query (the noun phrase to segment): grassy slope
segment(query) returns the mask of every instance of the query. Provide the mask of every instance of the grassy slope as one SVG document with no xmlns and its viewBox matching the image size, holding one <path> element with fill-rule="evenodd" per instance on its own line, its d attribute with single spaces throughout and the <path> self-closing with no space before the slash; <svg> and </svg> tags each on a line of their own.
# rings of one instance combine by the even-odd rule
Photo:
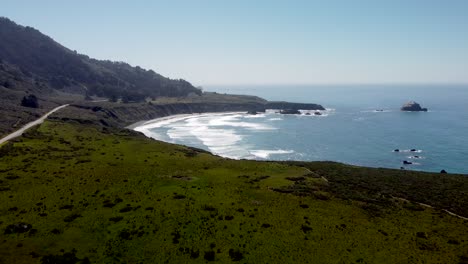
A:
<svg viewBox="0 0 468 264">
<path fill-rule="evenodd" d="M 340 199 L 321 178 L 307 177 L 303 180 L 314 195 L 300 196 L 272 191 L 293 184 L 285 177 L 298 177 L 309 174 L 305 168 L 278 163 L 228 160 L 186 148 L 155 141 L 126 130 L 116 131 L 99 127 L 52 121 L 48 121 L 15 143 L 1 146 L 0 154 L 0 263 L 37 263 L 52 256 L 61 256 L 66 252 L 76 252 L 76 258 L 83 259 L 87 257 L 92 263 L 182 263 L 190 261 L 203 263 L 212 256 L 218 261 L 226 262 L 234 260 L 250 263 L 456 263 L 468 261 L 468 227 L 465 221 L 432 209 L 408 210 L 408 206 L 394 202 L 378 215 L 373 214 L 362 200 Z M 17 223 L 31 224 L 32 228 L 23 233 L 3 234 L 9 225 Z M 318 168 L 310 167 L 314 171 L 330 165 L 324 164 Z M 64 256 L 74 259 L 73 253 Z"/>
<path fill-rule="evenodd" d="M 371 168 L 348 165 L 334 162 L 287 162 L 287 164 L 302 166 L 310 169 L 319 175 L 325 177 L 330 182 L 326 190 L 343 199 L 349 199 L 380 204 L 385 203 L 389 197 L 397 197 L 447 210 L 468 218 L 468 178 L 466 175 L 444 174 L 400 170 L 380 168 Z"/>
</svg>

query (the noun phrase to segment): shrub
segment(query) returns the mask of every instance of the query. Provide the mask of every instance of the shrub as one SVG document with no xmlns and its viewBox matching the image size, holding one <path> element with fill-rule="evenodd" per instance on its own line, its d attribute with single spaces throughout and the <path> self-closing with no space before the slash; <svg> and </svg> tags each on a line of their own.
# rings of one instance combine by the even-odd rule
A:
<svg viewBox="0 0 468 264">
<path fill-rule="evenodd" d="M 23 97 L 23 98 L 21 102 L 21 106 L 32 108 L 38 108 L 39 106 L 37 97 L 34 95 L 30 95 Z"/>
</svg>

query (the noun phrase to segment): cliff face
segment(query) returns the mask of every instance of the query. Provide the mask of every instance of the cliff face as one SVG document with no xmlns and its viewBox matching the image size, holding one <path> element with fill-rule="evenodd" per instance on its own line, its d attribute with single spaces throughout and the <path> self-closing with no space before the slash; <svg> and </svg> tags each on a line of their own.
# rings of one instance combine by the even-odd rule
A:
<svg viewBox="0 0 468 264">
<path fill-rule="evenodd" d="M 130 125 L 134 123 L 172 115 L 217 112 L 247 112 L 252 111 L 259 112 L 263 112 L 267 109 L 290 109 L 317 110 L 324 109 L 322 106 L 314 104 L 300 104 L 283 102 L 279 103 L 258 103 L 254 102 L 244 103 L 217 103 L 213 102 L 207 103 L 200 103 L 178 103 L 156 104 L 145 103 L 133 104 L 126 104 L 104 103 L 99 104 L 91 103 L 74 104 L 53 115 L 51 118 L 56 118 L 68 120 L 74 120 L 81 123 L 94 123 L 103 125 L 120 127 Z"/>
<path fill-rule="evenodd" d="M 280 109 L 299 110 L 326 110 L 324 107 L 318 104 L 295 103 L 285 102 L 267 102 L 265 106 L 266 109 Z"/>
<path fill-rule="evenodd" d="M 98 124 L 106 126 L 124 127 L 134 123 L 172 115 L 183 114 L 205 113 L 210 112 L 230 112 L 265 111 L 264 105 L 256 103 L 180 103 L 158 104 L 119 104 L 107 103 L 101 104 L 84 103 L 80 104 L 74 104 L 56 113 L 49 118 L 54 119 L 71 120 L 81 123 Z"/>
<path fill-rule="evenodd" d="M 219 103 L 172 103 L 174 104 L 152 105 L 148 104 L 131 107 L 127 106 L 117 107 L 112 108 L 110 111 L 118 117 L 126 125 L 140 121 L 173 115 L 182 114 L 204 113 L 211 112 L 221 112 L 252 111 L 266 111 L 262 104 L 243 104 L 235 103 L 231 104 Z"/>
</svg>

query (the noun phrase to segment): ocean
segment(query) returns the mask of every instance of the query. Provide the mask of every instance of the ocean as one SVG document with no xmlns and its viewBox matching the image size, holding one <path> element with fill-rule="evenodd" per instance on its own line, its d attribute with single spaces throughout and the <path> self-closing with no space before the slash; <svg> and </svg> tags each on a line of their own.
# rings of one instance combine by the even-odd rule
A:
<svg viewBox="0 0 468 264">
<path fill-rule="evenodd" d="M 319 116 L 302 111 L 302 115 L 283 115 L 273 111 L 255 115 L 249 115 L 245 113 L 225 113 L 178 116 L 154 122 L 135 128 L 148 136 L 159 140 L 201 148 L 222 156 L 237 159 L 324 161 L 334 161 L 363 166 L 439 172 L 443 169 L 450 173 L 468 173 L 468 86 L 456 85 L 346 85 L 282 86 L 205 86 L 205 90 L 223 93 L 256 95 L 271 100 L 321 104 L 327 109 Z M 405 103 L 413 100 L 428 108 L 429 112 L 403 112 L 398 109 Z M 404 160 L 413 164 L 403 164 Z"/>
</svg>

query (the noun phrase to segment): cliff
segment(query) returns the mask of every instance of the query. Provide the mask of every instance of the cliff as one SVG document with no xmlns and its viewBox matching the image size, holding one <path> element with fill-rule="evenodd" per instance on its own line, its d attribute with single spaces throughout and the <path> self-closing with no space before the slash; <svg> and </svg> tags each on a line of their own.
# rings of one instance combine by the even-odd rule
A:
<svg viewBox="0 0 468 264">
<path fill-rule="evenodd" d="M 304 104 L 281 102 L 282 103 L 258 102 L 234 102 L 228 103 L 224 102 L 220 103 L 216 102 L 188 102 L 157 104 L 149 103 L 120 104 L 107 102 L 101 103 L 84 102 L 70 105 L 70 107 L 66 108 L 50 117 L 54 119 L 74 120 L 80 123 L 99 123 L 105 126 L 113 126 L 118 127 L 127 126 L 137 122 L 173 115 L 216 112 L 247 112 L 252 111 L 259 112 L 263 112 L 267 109 L 273 109 L 277 107 L 283 107 L 286 109 L 324 109 L 321 105 L 313 104 Z"/>
<path fill-rule="evenodd" d="M 92 124 L 90 123 L 100 124 L 105 126 L 124 127 L 137 122 L 173 115 L 182 114 L 188 114 L 212 112 L 231 112 L 264 111 L 262 104 L 246 103 L 243 104 L 239 103 L 179 103 L 157 104 L 142 103 L 136 104 L 119 104 L 105 103 L 101 104 L 85 103 L 80 104 L 73 104 L 50 117 L 52 119 L 61 119 L 67 121 L 72 120 L 81 123 Z"/>
<path fill-rule="evenodd" d="M 271 101 L 273 102 L 268 102 L 265 104 L 265 108 L 268 109 L 281 109 L 300 110 L 326 110 L 324 107 L 318 104 L 295 103 L 285 102 L 283 101 L 275 102 Z"/>
</svg>

